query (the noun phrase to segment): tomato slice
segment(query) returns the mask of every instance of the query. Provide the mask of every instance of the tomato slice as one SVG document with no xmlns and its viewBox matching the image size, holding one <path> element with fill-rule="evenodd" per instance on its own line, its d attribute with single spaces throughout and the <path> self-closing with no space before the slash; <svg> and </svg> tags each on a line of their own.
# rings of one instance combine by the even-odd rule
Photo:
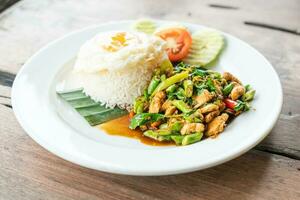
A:
<svg viewBox="0 0 300 200">
<path fill-rule="evenodd" d="M 156 33 L 156 35 L 160 37 L 167 42 L 167 50 L 170 61 L 179 61 L 186 57 L 188 54 L 190 47 L 192 43 L 192 39 L 190 33 L 186 30 L 183 28 L 167 28 Z"/>
</svg>

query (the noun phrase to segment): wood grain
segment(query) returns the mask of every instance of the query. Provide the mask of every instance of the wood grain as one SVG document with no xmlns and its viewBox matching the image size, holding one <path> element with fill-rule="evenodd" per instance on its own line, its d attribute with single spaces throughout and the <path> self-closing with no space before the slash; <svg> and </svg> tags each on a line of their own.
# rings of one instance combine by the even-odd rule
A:
<svg viewBox="0 0 300 200">
<path fill-rule="evenodd" d="M 300 4 L 298 0 L 276 0 L 266 3 L 258 0 L 204 1 L 154 0 L 150 1 L 130 0 L 103 1 L 91 0 L 74 1 L 70 0 L 45 0 L 41 1 L 29 0 L 23 0 L 8 9 L 0 15 L 0 56 L 0 199 L 180 199 L 300 199 L 300 139 L 299 135 L 300 125 L 300 53 L 300 36 L 270 29 L 245 25 L 244 21 L 252 21 L 276 25 L 290 29 L 300 29 Z M 248 42 L 264 54 L 272 63 L 280 77 L 284 93 L 284 104 L 279 120 L 269 136 L 260 144 L 256 148 L 265 152 L 253 150 L 237 159 L 217 167 L 201 171 L 177 176 L 147 177 L 122 176 L 103 173 L 81 167 L 63 160 L 53 155 L 38 145 L 22 130 L 9 107 L 10 103 L 11 81 L 22 65 L 37 50 L 51 41 L 69 32 L 88 26 L 113 20 L 134 19 L 141 17 L 151 17 L 161 19 L 183 21 L 208 25 L 232 34 Z"/>
</svg>

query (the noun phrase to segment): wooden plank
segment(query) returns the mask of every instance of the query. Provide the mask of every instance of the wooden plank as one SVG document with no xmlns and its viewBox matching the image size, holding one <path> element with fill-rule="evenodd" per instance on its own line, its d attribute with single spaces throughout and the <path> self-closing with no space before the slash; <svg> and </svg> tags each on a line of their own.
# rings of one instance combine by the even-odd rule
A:
<svg viewBox="0 0 300 200">
<path fill-rule="evenodd" d="M 5 86 L 9 86 L 11 87 L 13 83 L 15 76 L 15 74 L 9 72 L 3 71 L 0 70 L 0 85 Z"/>
<path fill-rule="evenodd" d="M 0 47 L 1 58 L 0 63 L 0 70 L 15 74 L 23 63 L 36 51 L 50 41 L 71 31 L 90 25 L 114 20 L 136 18 L 144 16 L 172 20 L 177 20 L 203 24 L 215 27 L 235 35 L 248 42 L 262 52 L 273 64 L 280 76 L 282 82 L 284 94 L 284 105 L 279 121 L 268 138 L 260 144 L 258 148 L 288 155 L 295 158 L 300 158 L 300 138 L 298 134 L 300 127 L 300 107 L 296 105 L 300 98 L 300 87 L 298 83 L 300 71 L 300 46 L 300 37 L 283 32 L 245 25 L 243 22 L 248 20 L 269 23 L 293 29 L 300 27 L 300 11 L 300 6 L 297 0 L 289 0 L 289 4 L 282 0 L 275 0 L 270 4 L 266 4 L 258 0 L 252 1 L 242 1 L 234 0 L 229 2 L 225 1 L 194 1 L 190 0 L 181 5 L 176 6 L 171 1 L 165 1 L 158 3 L 154 1 L 140 1 L 136 0 L 116 1 L 73 1 L 69 0 L 63 1 L 43 1 L 25 0 L 3 14 L 0 18 L 0 35 L 2 39 Z M 232 7 L 237 9 L 222 9 L 209 6 L 213 4 Z M 140 13 L 143 7 L 145 12 Z"/>
<path fill-rule="evenodd" d="M 53 155 L 41 147 L 26 135 L 15 119 L 11 110 L 0 105 L 0 119 L 10 126 L 0 126 L 0 157 L 0 199 L 12 200 L 17 199 L 126 199 L 248 199 L 300 199 L 300 178 L 299 174 L 300 166 L 300 161 L 289 159 L 284 157 L 256 151 L 252 151 L 239 158 L 222 165 L 202 171 L 180 175 L 156 177 L 138 177 L 132 176 L 114 175 L 84 168 L 63 160 Z"/>
</svg>

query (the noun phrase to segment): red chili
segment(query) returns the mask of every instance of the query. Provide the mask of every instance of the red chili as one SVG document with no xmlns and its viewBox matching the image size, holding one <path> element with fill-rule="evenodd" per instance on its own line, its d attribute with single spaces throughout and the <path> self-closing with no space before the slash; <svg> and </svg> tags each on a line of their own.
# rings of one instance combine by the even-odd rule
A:
<svg viewBox="0 0 300 200">
<path fill-rule="evenodd" d="M 226 107 L 227 107 L 234 110 L 234 108 L 237 104 L 237 102 L 228 98 L 227 98 L 222 101 L 225 103 Z"/>
</svg>

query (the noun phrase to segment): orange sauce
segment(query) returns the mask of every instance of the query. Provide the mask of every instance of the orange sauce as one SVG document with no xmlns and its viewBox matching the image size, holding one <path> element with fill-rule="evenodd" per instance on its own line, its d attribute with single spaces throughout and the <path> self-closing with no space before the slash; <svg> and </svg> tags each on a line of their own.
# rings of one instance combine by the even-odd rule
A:
<svg viewBox="0 0 300 200">
<path fill-rule="evenodd" d="M 111 135 L 128 137 L 140 140 L 141 142 L 148 145 L 157 146 L 161 146 L 174 145 L 173 143 L 169 142 L 162 142 L 156 141 L 143 135 L 141 130 L 133 130 L 129 129 L 129 123 L 130 123 L 128 114 L 127 116 L 126 114 L 125 116 L 115 119 L 97 126 L 96 127 L 102 130 Z"/>
</svg>

